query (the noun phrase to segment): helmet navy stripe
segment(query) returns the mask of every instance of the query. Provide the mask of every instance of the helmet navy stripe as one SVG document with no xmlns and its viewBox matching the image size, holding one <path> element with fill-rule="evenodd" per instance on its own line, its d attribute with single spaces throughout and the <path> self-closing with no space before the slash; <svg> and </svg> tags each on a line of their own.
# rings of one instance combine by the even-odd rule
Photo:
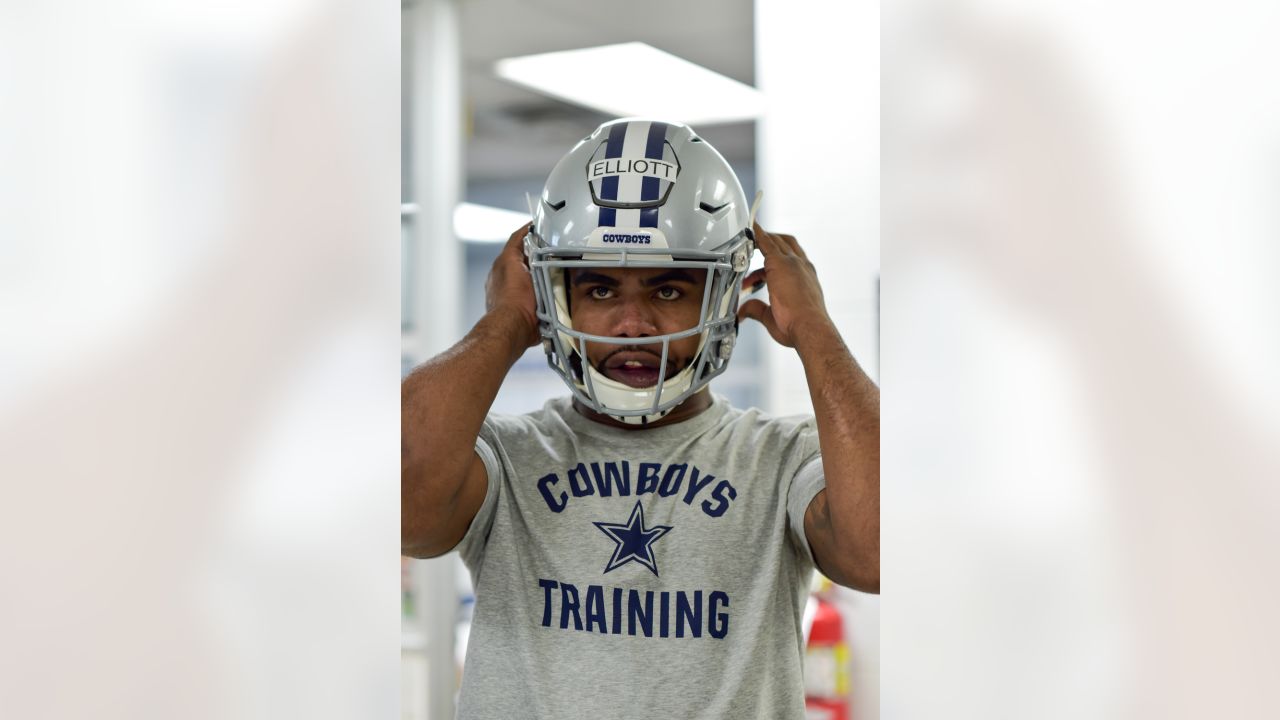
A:
<svg viewBox="0 0 1280 720">
<path fill-rule="evenodd" d="M 642 200 L 655 200 L 658 196 L 659 179 L 655 177 L 646 177 L 643 179 L 642 194 Z M 659 207 L 649 207 L 641 210 L 640 215 L 640 227 L 657 227 L 658 213 Z"/>
<path fill-rule="evenodd" d="M 628 125 L 627 123 L 619 123 L 611 126 L 607 140 L 605 157 L 609 159 L 620 158 L 623 150 L 623 143 Z M 619 181 L 617 176 L 604 177 L 601 186 L 601 200 L 617 200 Z M 598 226 L 616 226 L 616 209 L 601 207 L 599 211 Z"/>
<path fill-rule="evenodd" d="M 665 137 L 669 127 L 667 123 L 653 122 L 650 126 L 646 144 L 646 158 L 659 160 L 663 159 L 663 153 Z M 642 201 L 650 201 L 658 199 L 660 187 L 660 179 L 653 176 L 645 176 L 642 182 Z M 658 215 L 658 207 L 644 208 L 640 214 L 640 227 L 657 227 Z"/>
<path fill-rule="evenodd" d="M 606 158 L 612 159 L 621 157 L 626 131 L 628 127 L 629 123 L 619 123 L 612 126 L 609 133 L 606 148 Z"/>
<path fill-rule="evenodd" d="M 618 182 L 619 178 L 617 176 L 605 177 L 602 183 L 601 193 L 602 199 L 609 200 L 616 200 L 618 189 Z M 616 226 L 616 209 L 611 207 L 601 207 L 599 210 L 599 226 Z"/>
<path fill-rule="evenodd" d="M 665 136 L 669 126 L 667 123 L 657 122 L 653 122 L 650 126 L 646 144 L 646 158 L 662 160 L 663 155 L 663 147 Z"/>
</svg>

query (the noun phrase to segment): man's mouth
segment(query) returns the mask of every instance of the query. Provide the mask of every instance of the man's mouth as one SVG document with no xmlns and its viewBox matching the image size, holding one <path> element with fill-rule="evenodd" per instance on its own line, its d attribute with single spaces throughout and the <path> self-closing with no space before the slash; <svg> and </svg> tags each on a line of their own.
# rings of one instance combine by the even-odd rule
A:
<svg viewBox="0 0 1280 720">
<path fill-rule="evenodd" d="M 619 351 L 608 357 L 603 365 L 603 375 L 633 388 L 649 388 L 657 385 L 659 377 L 660 356 L 647 351 Z M 667 377 L 671 377 L 670 362 Z"/>
</svg>

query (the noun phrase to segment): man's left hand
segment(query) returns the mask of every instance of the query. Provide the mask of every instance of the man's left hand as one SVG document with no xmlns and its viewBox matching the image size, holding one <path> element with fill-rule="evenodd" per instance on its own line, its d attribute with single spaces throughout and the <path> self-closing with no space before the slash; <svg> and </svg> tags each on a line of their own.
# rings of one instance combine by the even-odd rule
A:
<svg viewBox="0 0 1280 720">
<path fill-rule="evenodd" d="M 764 280 L 769 289 L 770 305 L 758 299 L 749 300 L 738 310 L 738 319 L 751 318 L 762 323 L 776 342 L 794 348 L 802 325 L 816 321 L 830 323 L 816 271 L 793 235 L 767 233 L 757 223 L 752 227 L 756 245 L 764 256 L 765 266 L 749 274 L 743 280 L 744 291 Z"/>
</svg>

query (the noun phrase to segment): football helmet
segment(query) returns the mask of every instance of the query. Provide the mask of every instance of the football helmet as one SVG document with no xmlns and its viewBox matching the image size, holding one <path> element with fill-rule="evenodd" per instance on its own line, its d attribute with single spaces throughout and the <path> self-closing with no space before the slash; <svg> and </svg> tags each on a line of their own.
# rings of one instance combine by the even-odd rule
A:
<svg viewBox="0 0 1280 720">
<path fill-rule="evenodd" d="M 569 151 L 552 170 L 533 213 L 533 223 L 524 243 L 536 294 L 539 328 L 549 364 L 564 380 L 575 397 L 593 410 L 631 424 L 646 424 L 666 415 L 725 370 L 736 340 L 738 299 L 741 283 L 754 253 L 750 209 L 739 181 L 727 161 L 686 124 L 628 117 L 605 123 Z M 698 325 L 674 333 L 638 338 L 592 335 L 575 329 L 565 279 L 567 269 L 584 268 L 689 268 L 707 271 Z M 588 361 L 588 343 L 634 346 L 662 344 L 659 375 L 655 386 L 639 389 L 609 378 Z M 667 378 L 669 349 L 673 340 L 697 335 L 700 342 L 691 362 Z"/>
</svg>

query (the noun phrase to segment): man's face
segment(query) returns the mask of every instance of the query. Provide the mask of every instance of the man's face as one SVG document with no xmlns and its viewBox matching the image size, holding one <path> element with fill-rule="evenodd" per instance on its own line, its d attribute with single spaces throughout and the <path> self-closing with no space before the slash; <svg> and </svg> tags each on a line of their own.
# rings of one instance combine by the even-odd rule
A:
<svg viewBox="0 0 1280 720">
<path fill-rule="evenodd" d="M 602 375 L 635 388 L 653 387 L 657 384 L 662 351 L 662 343 L 645 343 L 642 339 L 695 328 L 699 323 L 706 276 L 706 270 L 690 269 L 585 268 L 568 271 L 570 309 L 574 329 L 590 334 L 637 339 L 634 345 L 587 343 L 588 360 Z M 670 342 L 666 375 L 668 380 L 690 363 L 698 348 L 699 336 L 696 334 Z"/>
</svg>

